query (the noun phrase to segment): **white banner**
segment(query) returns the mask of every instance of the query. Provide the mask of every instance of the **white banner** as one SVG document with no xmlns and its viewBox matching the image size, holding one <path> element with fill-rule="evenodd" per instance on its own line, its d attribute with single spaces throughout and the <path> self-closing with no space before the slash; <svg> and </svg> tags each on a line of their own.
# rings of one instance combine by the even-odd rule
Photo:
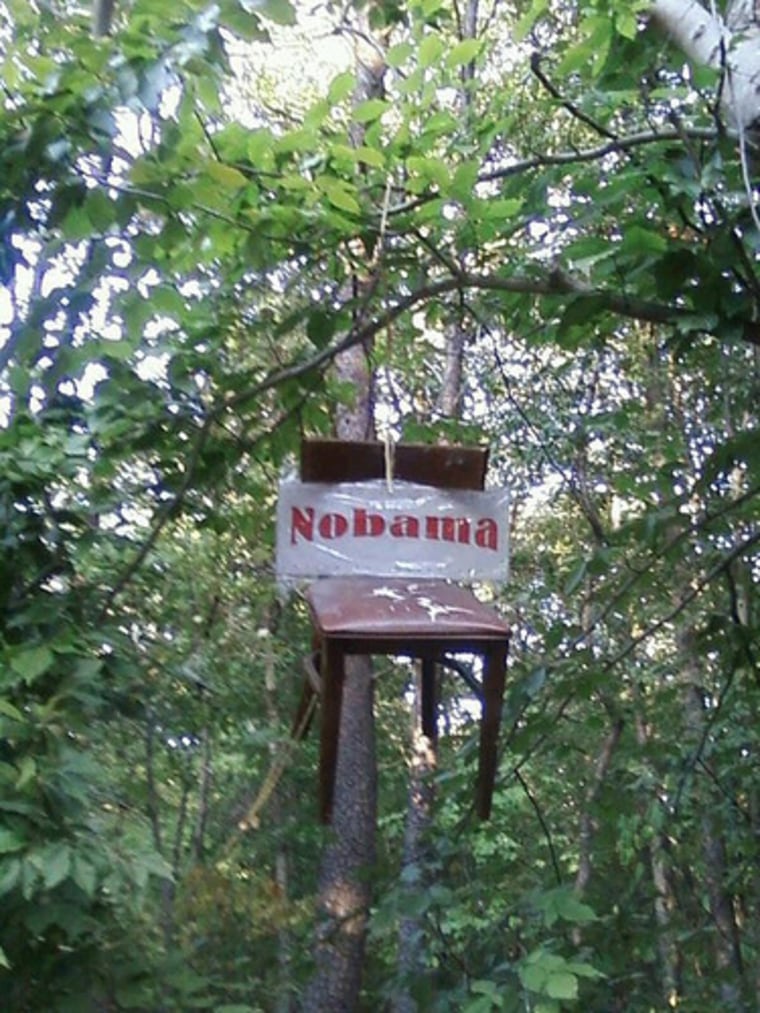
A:
<svg viewBox="0 0 760 1013">
<path fill-rule="evenodd" d="M 391 491 L 385 481 L 336 484 L 305 483 L 288 481 L 281 483 L 277 511 L 277 574 L 281 578 L 341 575 L 396 576 L 506 580 L 508 573 L 508 495 L 506 490 L 473 491 L 445 490 L 395 480 Z"/>
</svg>

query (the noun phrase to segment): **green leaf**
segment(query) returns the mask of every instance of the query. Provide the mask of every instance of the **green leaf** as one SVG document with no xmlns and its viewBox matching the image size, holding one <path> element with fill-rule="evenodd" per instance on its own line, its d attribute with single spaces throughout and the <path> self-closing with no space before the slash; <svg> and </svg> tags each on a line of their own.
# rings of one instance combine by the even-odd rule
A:
<svg viewBox="0 0 760 1013">
<path fill-rule="evenodd" d="M 369 147 L 365 145 L 360 145 L 355 150 L 357 159 L 366 165 L 382 169 L 385 165 L 385 157 L 378 149 Z"/>
<path fill-rule="evenodd" d="M 498 986 L 492 981 L 487 979 L 480 979 L 472 982 L 470 990 L 474 993 L 489 996 L 495 1002 L 500 1003 L 500 994 Z"/>
<path fill-rule="evenodd" d="M 359 103 L 352 112 L 352 118 L 359 123 L 368 123 L 381 117 L 391 106 L 390 102 L 377 98 L 372 98 Z"/>
<path fill-rule="evenodd" d="M 330 340 L 335 332 L 336 326 L 336 317 L 334 313 L 330 313 L 323 310 L 316 310 L 309 317 L 306 328 L 307 335 L 310 341 L 318 348 L 324 348 Z"/>
<path fill-rule="evenodd" d="M 519 967 L 518 973 L 521 983 L 525 989 L 535 992 L 541 992 L 543 989 L 548 977 L 548 973 L 544 966 L 540 964 L 525 964 Z"/>
<path fill-rule="evenodd" d="M 449 175 L 448 168 L 442 160 L 430 157 L 410 156 L 407 160 L 407 167 L 409 171 L 427 182 L 435 183 L 442 190 L 447 189 L 449 182 Z"/>
<path fill-rule="evenodd" d="M 595 921 L 597 916 L 592 908 L 578 899 L 572 892 L 562 892 L 557 895 L 556 902 L 556 909 L 558 913 L 564 920 L 578 924 L 584 924 Z"/>
<path fill-rule="evenodd" d="M 319 187 L 333 206 L 348 213 L 358 215 L 361 213 L 361 209 L 354 193 L 350 191 L 344 183 L 336 179 L 322 177 L 318 182 Z"/>
<path fill-rule="evenodd" d="M 305 125 L 311 128 L 317 128 L 324 122 L 330 112 L 331 105 L 326 99 L 320 99 L 313 104 L 303 116 L 303 121 Z"/>
<path fill-rule="evenodd" d="M 615 26 L 618 33 L 628 39 L 635 39 L 638 33 L 638 23 L 634 12 L 629 10 L 628 11 L 619 9 L 616 13 L 615 20 Z"/>
<path fill-rule="evenodd" d="M 260 18 L 254 13 L 247 11 L 241 7 L 224 10 L 225 26 L 246 41 L 267 41 L 269 37 L 261 22 Z"/>
<path fill-rule="evenodd" d="M 444 50 L 445 46 L 443 41 L 439 35 L 431 33 L 424 37 L 419 47 L 418 53 L 420 66 L 423 68 L 428 68 L 434 64 L 440 57 Z"/>
<path fill-rule="evenodd" d="M 2 872 L 0 872 L 0 897 L 10 893 L 17 885 L 20 878 L 22 867 L 22 861 L 18 858 L 12 859 L 5 859 L 2 864 Z"/>
<path fill-rule="evenodd" d="M 53 889 L 67 878 L 71 869 L 71 851 L 67 844 L 60 844 L 52 847 L 45 852 L 42 873 L 46 889 Z"/>
<path fill-rule="evenodd" d="M 489 1013 L 493 1008 L 493 1002 L 490 996 L 480 996 L 468 1002 L 464 1008 L 463 1013 Z"/>
<path fill-rule="evenodd" d="M 16 784 L 17 789 L 23 789 L 27 783 L 35 777 L 37 772 L 37 767 L 34 758 L 30 756 L 25 756 L 22 760 L 20 765 L 18 778 Z"/>
<path fill-rule="evenodd" d="M 588 570 L 588 564 L 587 560 L 582 560 L 575 568 L 566 581 L 564 588 L 564 594 L 569 596 L 576 590 L 585 578 Z"/>
<path fill-rule="evenodd" d="M 97 881 L 97 876 L 95 867 L 89 862 L 77 854 L 72 862 L 72 877 L 74 881 L 88 897 L 93 897 L 96 891 Z"/>
<path fill-rule="evenodd" d="M 179 317 L 183 314 L 185 306 L 185 301 L 175 287 L 171 287 L 162 285 L 152 288 L 150 295 L 150 301 L 152 306 L 157 313 L 166 315 L 172 317 Z"/>
<path fill-rule="evenodd" d="M 8 701 L 4 699 L 0 698 L 0 714 L 4 715 L 16 721 L 23 722 L 25 719 L 21 711 Z"/>
<path fill-rule="evenodd" d="M 568 51 L 560 63 L 556 71 L 558 75 L 563 76 L 583 70 L 584 74 L 593 75 L 598 73 L 607 58 L 612 38 L 613 30 L 612 19 L 606 15 L 591 14 L 582 21 L 579 30 L 582 40 Z"/>
<path fill-rule="evenodd" d="M 264 15 L 276 23 L 285 26 L 292 26 L 296 24 L 296 16 L 294 6 L 287 0 L 264 0 L 260 4 L 260 9 Z"/>
<path fill-rule="evenodd" d="M 523 200 L 518 198 L 500 199 L 488 201 L 486 207 L 489 218 L 502 219 L 507 219 L 512 218 L 519 213 L 523 205 Z"/>
<path fill-rule="evenodd" d="M 46 647 L 40 646 L 24 650 L 12 657 L 10 663 L 11 667 L 27 684 L 31 683 L 51 667 L 54 661 L 54 654 Z"/>
<path fill-rule="evenodd" d="M 634 254 L 651 253 L 661 253 L 667 249 L 667 240 L 663 235 L 637 225 L 633 225 L 624 230 L 621 248 L 625 252 Z"/>
<path fill-rule="evenodd" d="M 268 128 L 260 128 L 250 132 L 247 142 L 247 155 L 253 165 L 260 169 L 270 169 L 273 164 L 273 148 L 275 137 Z"/>
<path fill-rule="evenodd" d="M 222 163 L 214 161 L 210 161 L 205 167 L 208 175 L 214 180 L 226 189 L 233 190 L 238 190 L 247 185 L 247 180 L 245 175 L 238 169 L 232 166 Z"/>
<path fill-rule="evenodd" d="M 336 76 L 329 85 L 328 94 L 328 100 L 331 104 L 336 105 L 352 94 L 356 86 L 356 78 L 353 73 L 346 71 Z"/>
<path fill-rule="evenodd" d="M 576 343 L 573 336 L 577 335 L 579 342 L 586 337 L 590 321 L 596 316 L 608 311 L 608 303 L 603 295 L 582 295 L 568 301 L 559 323 L 558 334 L 562 341 L 563 347 L 575 347 Z"/>
<path fill-rule="evenodd" d="M 566 970 L 574 974 L 579 977 L 583 977 L 591 979 L 597 979 L 606 978 L 605 974 L 586 962 L 572 961 L 568 961 L 566 965 Z"/>
<path fill-rule="evenodd" d="M 312 153 L 316 145 L 316 135 L 314 130 L 303 128 L 297 128 L 287 132 L 273 142 L 273 149 L 281 153 L 297 153 L 305 152 Z"/>
<path fill-rule="evenodd" d="M 551 998 L 561 1000 L 569 1000 L 577 998 L 578 992 L 578 980 L 574 975 L 568 972 L 555 972 L 550 975 L 546 981 L 545 990 L 546 994 Z"/>
<path fill-rule="evenodd" d="M 0 827 L 0 854 L 5 854 L 23 849 L 28 842 L 24 838 L 14 831 Z"/>
<path fill-rule="evenodd" d="M 87 214 L 95 230 L 99 232 L 106 232 L 115 222 L 115 203 L 101 189 L 97 188 L 89 192 L 84 205 Z"/>
<path fill-rule="evenodd" d="M 469 64 L 476 58 L 482 47 L 482 40 L 473 38 L 461 40 L 446 56 L 446 65 L 453 68 Z"/>
<path fill-rule="evenodd" d="M 98 675 L 103 666 L 103 660 L 99 658 L 81 658 L 77 663 L 76 670 L 76 674 L 78 678 L 86 681 L 90 681 Z"/>
<path fill-rule="evenodd" d="M 528 9 L 517 22 L 513 30 L 513 35 L 516 42 L 521 42 L 533 27 L 536 22 L 546 10 L 548 6 L 548 0 L 533 0 Z"/>
<path fill-rule="evenodd" d="M 533 670 L 530 675 L 526 678 L 521 687 L 523 692 L 531 699 L 537 696 L 545 686 L 548 674 L 546 666 L 540 666 Z"/>
<path fill-rule="evenodd" d="M 479 171 L 479 163 L 474 160 L 460 164 L 455 171 L 449 186 L 449 191 L 452 197 L 464 202 L 472 197 Z"/>
<path fill-rule="evenodd" d="M 412 54 L 413 50 L 411 43 L 407 41 L 403 41 L 390 47 L 386 55 L 386 62 L 390 67 L 397 68 L 403 65 L 409 58 Z"/>
<path fill-rule="evenodd" d="M 11 969 L 11 965 L 2 947 L 0 945 L 0 967 L 10 970 Z"/>
</svg>

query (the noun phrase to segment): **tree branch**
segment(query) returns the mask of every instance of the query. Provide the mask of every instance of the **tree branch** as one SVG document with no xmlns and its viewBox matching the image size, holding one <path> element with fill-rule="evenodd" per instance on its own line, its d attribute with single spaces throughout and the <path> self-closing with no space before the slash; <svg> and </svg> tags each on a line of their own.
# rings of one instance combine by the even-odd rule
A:
<svg viewBox="0 0 760 1013">
<path fill-rule="evenodd" d="M 556 880 L 559 885 L 563 884 L 561 871 L 555 850 L 551 833 L 544 817 L 541 809 L 519 769 L 515 768 L 513 772 L 517 780 L 523 789 L 537 817 L 547 843 Z"/>
<path fill-rule="evenodd" d="M 670 610 L 629 641 L 627 645 L 605 662 L 602 671 L 608 672 L 627 657 L 644 641 L 648 639 L 674 619 L 718 576 L 738 558 L 754 545 L 760 542 L 760 528 L 722 558 L 698 580 L 694 582 L 692 586 Z"/>
<path fill-rule="evenodd" d="M 568 111 L 572 117 L 583 123 L 595 132 L 617 143 L 617 135 L 603 125 L 598 123 L 585 113 L 576 105 L 564 96 L 543 71 L 541 67 L 541 54 L 537 52 L 532 52 L 530 62 L 531 71 L 550 95 L 558 101 L 562 107 Z"/>
</svg>

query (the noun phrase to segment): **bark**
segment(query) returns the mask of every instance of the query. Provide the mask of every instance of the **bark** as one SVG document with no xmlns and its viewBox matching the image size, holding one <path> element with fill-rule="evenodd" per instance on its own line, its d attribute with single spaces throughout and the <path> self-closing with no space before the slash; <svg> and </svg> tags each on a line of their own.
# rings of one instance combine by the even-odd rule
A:
<svg viewBox="0 0 760 1013">
<path fill-rule="evenodd" d="M 446 354 L 444 374 L 439 403 L 441 413 L 448 418 L 458 418 L 461 414 L 462 402 L 463 372 L 464 356 L 466 344 L 466 335 L 465 330 L 461 322 L 457 321 L 449 326 L 446 333 Z"/>
<path fill-rule="evenodd" d="M 722 977 L 721 998 L 728 1009 L 740 1009 L 744 973 L 740 942 L 740 935 L 734 908 L 734 899 L 728 887 L 729 871 L 725 841 L 718 827 L 712 797 L 703 801 L 700 823 L 704 869 L 704 881 L 711 916 L 715 930 L 713 937 L 713 949 L 716 969 Z M 684 679 L 685 708 L 689 738 L 694 742 L 703 742 L 705 735 L 705 718 L 703 697 L 699 682 L 699 660 L 692 631 L 686 628 L 678 638 Z"/>
<path fill-rule="evenodd" d="M 206 726 L 201 732 L 202 750 L 202 755 L 199 778 L 198 799 L 198 809 L 192 843 L 192 852 L 196 862 L 202 861 L 205 850 L 205 841 L 213 779 L 212 743 L 210 729 Z"/>
<path fill-rule="evenodd" d="M 108 35 L 111 31 L 115 5 L 115 0 L 93 0 L 92 11 L 92 26 L 93 36 L 97 38 Z"/>
<path fill-rule="evenodd" d="M 649 866 L 655 893 L 654 912 L 657 929 L 657 946 L 662 984 L 661 988 L 665 1007 L 677 1008 L 682 990 L 682 960 L 672 922 L 672 913 L 677 905 L 667 861 L 666 839 L 661 830 L 652 835 L 648 851 Z M 651 733 L 641 711 L 641 699 L 636 692 L 636 740 L 643 752 L 647 747 Z M 653 781 L 656 774 L 652 771 Z"/>
<path fill-rule="evenodd" d="M 366 440 L 372 438 L 372 388 L 368 352 L 364 345 L 357 345 L 346 350 L 336 359 L 333 372 L 337 378 L 348 385 L 353 393 L 353 409 L 349 416 L 341 415 L 337 418 L 335 428 L 337 438 L 347 440 Z M 355 415 L 364 420 L 357 424 Z"/>
<path fill-rule="evenodd" d="M 439 409 L 445 417 L 456 419 L 461 418 L 463 391 L 463 371 L 467 338 L 466 322 L 463 318 L 464 314 L 460 314 L 459 319 L 453 321 L 446 327 L 445 340 L 446 356 L 442 386 L 439 401 Z M 461 68 L 461 86 L 457 97 L 460 114 L 468 119 L 472 116 L 473 84 L 475 80 L 475 64 L 473 60 Z M 479 0 L 466 0 L 459 27 L 459 37 L 462 41 L 476 38 L 479 7 Z M 461 270 L 465 269 L 464 259 L 459 257 L 459 266 Z"/>
<path fill-rule="evenodd" d="M 739 931 L 731 890 L 726 848 L 717 817 L 722 800 L 709 788 L 695 801 L 701 834 L 702 880 L 714 929 L 712 940 L 714 968 L 721 977 L 720 996 L 722 1004 L 729 1010 L 742 1010 L 743 971 Z M 683 711 L 683 740 L 700 754 L 710 734 L 704 707 L 703 666 L 694 628 L 683 618 L 675 636 L 676 653 L 673 670 L 679 682 Z M 651 424 L 666 432 L 683 425 L 683 418 L 679 408 L 679 394 L 673 383 L 673 377 L 655 351 L 651 358 L 647 398 L 647 403 L 652 415 Z M 679 616 L 686 593 L 682 589 L 694 587 L 694 576 L 685 558 L 675 565 L 675 584 L 672 595 Z M 664 897 L 660 896 L 660 918 L 664 913 Z M 681 433 L 684 445 L 688 444 L 689 432 Z M 665 404 L 671 405 L 672 416 L 662 409 Z M 665 854 L 664 841 L 661 837 L 661 857 Z M 653 868 L 656 890 L 659 877 Z M 662 463 L 655 458 L 655 467 Z M 670 537 L 678 533 L 675 527 Z M 694 474 L 695 489 L 698 476 Z"/>
<path fill-rule="evenodd" d="M 757 127 L 760 122 L 760 23 L 750 0 L 736 0 L 729 4 L 725 21 L 712 7 L 708 10 L 695 0 L 655 0 L 650 10 L 654 23 L 676 43 L 690 61 L 723 71 L 721 106 L 729 126 L 742 133 Z"/>
<path fill-rule="evenodd" d="M 265 662 L 265 702 L 268 722 L 271 729 L 277 729 L 282 721 L 277 704 L 282 692 L 278 686 L 274 643 L 279 621 L 279 609 L 270 606 L 266 619 L 267 632 Z M 274 882 L 278 898 L 283 905 L 287 905 L 288 897 L 289 862 L 287 848 L 282 832 L 282 788 L 280 781 L 273 790 L 270 803 L 269 821 L 277 839 L 274 863 Z M 292 939 L 286 920 L 282 919 L 277 927 L 278 994 L 272 1005 L 273 1013 L 287 1013 L 291 1005 L 292 973 L 291 969 Z M 281 772 L 285 770 L 281 746 L 274 742 L 270 749 L 272 757 L 272 768 Z"/>
<path fill-rule="evenodd" d="M 155 722 L 152 712 L 148 710 L 145 734 L 145 740 L 147 803 L 147 809 L 154 845 L 158 853 L 163 855 L 163 839 L 159 811 L 159 803 L 155 775 Z"/>
<path fill-rule="evenodd" d="M 753 989 L 756 1007 L 760 1011 L 760 862 L 756 862 L 750 890 L 749 909 L 750 919 L 748 923 L 749 927 L 750 952 L 754 954 L 752 978 L 748 985 Z M 754 844 L 754 854 L 760 857 L 760 788 L 754 786 L 750 792 L 749 799 L 749 814 L 751 838 Z"/>
<path fill-rule="evenodd" d="M 414 893 L 424 890 L 429 880 L 429 860 L 427 840 L 435 797 L 434 777 L 437 766 L 436 744 L 434 735 L 427 734 L 423 726 L 422 679 L 418 671 L 415 681 L 415 703 L 412 720 L 412 739 L 409 769 L 409 790 L 402 855 L 402 869 L 416 874 L 402 877 L 402 881 L 409 883 L 407 893 Z M 401 985 L 399 992 L 391 1002 L 392 1013 L 414 1013 L 418 1007 L 411 993 L 412 984 L 426 973 L 424 928 L 419 916 L 405 916 L 400 919 L 398 939 L 398 968 Z"/>
<path fill-rule="evenodd" d="M 317 940 L 315 951 L 316 971 L 309 984 L 302 1008 L 305 1013 L 348 1013 L 356 1009 L 361 983 L 371 890 L 369 872 L 375 860 L 376 786 L 373 706 L 373 675 L 370 660 L 362 656 L 348 656 L 346 662 L 332 817 L 332 837 L 325 849 L 320 875 Z"/>
<path fill-rule="evenodd" d="M 743 1010 L 744 972 L 735 902 L 730 886 L 730 873 L 725 839 L 720 825 L 719 814 L 723 800 L 714 787 L 720 780 L 717 773 L 697 800 L 702 852 L 703 884 L 714 929 L 712 940 L 715 969 L 721 977 L 720 997 L 727 1010 Z M 683 703 L 685 740 L 699 756 L 710 740 L 710 727 L 705 710 L 705 669 L 693 625 L 684 621 L 675 636 L 677 653 L 676 662 Z M 661 384 L 666 390 L 663 400 L 673 406 L 676 426 L 682 428 L 683 445 L 688 445 L 689 435 L 684 423 L 679 394 L 671 373 L 661 373 Z M 693 573 L 684 558 L 675 568 L 676 582 L 682 588 L 689 588 L 693 583 Z M 659 421 L 664 430 L 669 423 L 666 416 Z M 673 592 L 677 604 L 684 593 Z M 695 489 L 699 475 L 693 474 Z"/>
<path fill-rule="evenodd" d="M 609 770 L 613 754 L 620 740 L 624 724 L 623 719 L 617 719 L 604 741 L 594 766 L 593 776 L 587 787 L 583 811 L 580 822 L 579 861 L 575 882 L 575 889 L 580 895 L 584 892 L 591 878 L 593 841 L 595 827 L 593 813 L 593 809 Z"/>
</svg>

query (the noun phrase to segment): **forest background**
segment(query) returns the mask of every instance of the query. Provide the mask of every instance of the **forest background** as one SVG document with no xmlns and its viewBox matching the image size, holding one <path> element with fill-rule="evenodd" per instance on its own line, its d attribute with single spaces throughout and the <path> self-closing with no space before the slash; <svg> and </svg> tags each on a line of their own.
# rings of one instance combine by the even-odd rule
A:
<svg viewBox="0 0 760 1013">
<path fill-rule="evenodd" d="M 320 856 L 332 837 L 316 820 L 316 736 L 288 746 L 312 635 L 301 598 L 279 598 L 273 571 L 273 524 L 279 476 L 294 465 L 302 437 L 327 435 L 367 391 L 375 425 L 400 440 L 488 445 L 491 482 L 511 488 L 512 563 L 509 586 L 483 591 L 513 630 L 493 819 L 480 825 L 472 813 L 478 688 L 445 676 L 437 764 L 415 861 L 409 854 L 412 671 L 402 660 L 382 660 L 375 672 L 379 804 L 369 926 L 358 1008 L 486 1011 L 757 1010 L 760 1000 L 759 608 L 760 374 L 757 177 L 758 24 L 752 3 L 705 9 L 692 2 L 422 0 L 319 7 L 317 19 L 281 0 L 133 0 L 119 4 L 8 0 L 0 5 L 0 900 L 0 1004 L 9 1011 L 213 1010 L 220 1013 L 299 1008 L 309 994 Z M 368 387 L 332 366 L 349 349 L 359 350 Z"/>
</svg>

